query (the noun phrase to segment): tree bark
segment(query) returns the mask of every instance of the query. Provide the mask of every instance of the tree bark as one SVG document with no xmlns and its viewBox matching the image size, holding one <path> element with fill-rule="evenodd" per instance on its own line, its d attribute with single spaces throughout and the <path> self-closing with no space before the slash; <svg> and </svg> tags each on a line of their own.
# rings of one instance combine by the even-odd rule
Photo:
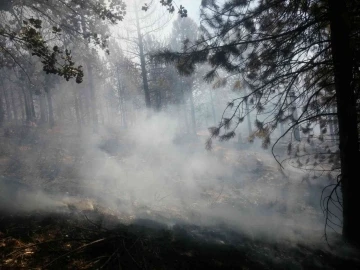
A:
<svg viewBox="0 0 360 270">
<path fill-rule="evenodd" d="M 29 102 L 24 86 L 22 86 L 22 90 L 24 102 L 24 106 L 25 110 L 26 120 L 25 120 L 28 124 L 31 120 L 32 122 L 32 115 L 30 107 Z"/>
<path fill-rule="evenodd" d="M 97 108 L 95 92 L 93 77 L 93 72 L 92 67 L 90 61 L 87 61 L 87 67 L 88 75 L 89 87 L 90 97 L 91 109 L 93 128 L 94 132 L 96 132 L 98 127 L 98 121 Z"/>
<path fill-rule="evenodd" d="M 210 99 L 212 114 L 214 125 L 218 124 L 216 122 L 216 118 L 215 107 L 214 103 L 212 90 L 210 88 L 209 92 L 210 90 Z"/>
<path fill-rule="evenodd" d="M 15 121 L 18 122 L 18 114 L 15 100 L 14 91 L 13 93 L 14 89 L 13 88 L 10 92 L 10 96 L 13 109 L 14 117 Z"/>
<path fill-rule="evenodd" d="M 293 123 L 295 124 L 298 119 L 298 115 L 297 111 L 296 100 L 295 93 L 291 91 L 289 95 L 290 97 L 291 106 L 293 111 L 292 113 L 293 117 Z M 299 125 L 295 125 L 293 132 L 295 140 L 300 141 L 301 141 L 300 129 Z"/>
<path fill-rule="evenodd" d="M 120 114 L 121 126 L 126 128 L 126 119 L 125 110 L 124 91 L 124 87 L 122 83 L 121 84 L 120 71 L 118 65 L 117 67 L 117 78 L 118 86 L 117 84 L 118 92 L 118 104 L 119 112 Z"/>
<path fill-rule="evenodd" d="M 46 104 L 45 95 L 46 94 L 42 93 L 39 95 L 40 103 L 40 123 L 42 124 L 46 123 L 47 119 L 46 118 Z"/>
<path fill-rule="evenodd" d="M 47 81 L 46 84 L 46 92 L 48 107 L 48 117 L 49 125 L 51 128 L 53 127 L 55 123 L 54 118 L 53 106 L 52 99 L 52 94 L 50 86 L 49 88 Z"/>
<path fill-rule="evenodd" d="M 85 106 L 81 107 L 85 109 L 84 110 L 83 121 L 86 126 L 89 126 L 90 124 L 90 111 L 89 92 L 87 88 L 83 88 L 81 92 L 82 92 L 82 98 L 83 99 L 79 100 L 81 104 L 81 100 L 82 100 L 84 101 L 83 105 Z"/>
<path fill-rule="evenodd" d="M 251 120 L 249 106 L 247 100 L 245 100 L 246 114 L 248 126 L 249 137 L 251 136 L 253 132 L 252 129 Z M 247 95 L 247 92 L 245 87 L 244 90 L 245 95 Z"/>
<path fill-rule="evenodd" d="M 84 118 L 84 95 L 82 89 L 77 89 L 79 90 L 73 90 L 77 92 L 76 94 L 78 102 L 79 114 L 82 127 L 83 126 L 84 126 L 86 122 Z"/>
<path fill-rule="evenodd" d="M 21 111 L 22 123 L 25 123 L 26 121 L 26 115 L 25 100 L 24 102 L 23 97 L 20 92 L 19 90 L 18 93 L 18 99 L 19 97 Z"/>
<path fill-rule="evenodd" d="M 145 103 L 147 108 L 150 109 L 151 107 L 150 93 L 149 89 L 147 73 L 146 64 L 143 41 L 143 37 L 141 33 L 140 23 L 138 13 L 137 1 L 135 1 L 135 7 L 136 25 L 138 37 L 138 44 L 139 50 L 140 60 L 142 75 L 143 85 L 145 97 Z"/>
<path fill-rule="evenodd" d="M 10 123 L 13 118 L 12 110 L 11 105 L 9 98 L 8 92 L 5 86 L 3 88 L 5 104 L 7 120 L 8 120 Z"/>
<path fill-rule="evenodd" d="M 190 105 L 191 113 L 192 129 L 193 133 L 196 137 L 197 132 L 196 134 L 196 125 L 195 108 L 193 96 L 193 92 L 191 88 L 190 93 Z"/>
<path fill-rule="evenodd" d="M 332 54 L 334 67 L 335 84 L 337 103 L 337 112 L 339 129 L 341 168 L 341 182 L 343 202 L 343 237 L 348 241 L 360 247 L 360 224 L 359 211 L 360 173 L 358 166 L 360 165 L 358 136 L 355 92 L 351 85 L 352 80 L 353 54 L 353 50 L 350 39 L 350 22 L 346 4 L 347 1 L 328 0 L 331 35 Z"/>
<path fill-rule="evenodd" d="M 334 121 L 334 117 L 330 115 L 328 118 L 328 123 L 330 135 L 331 140 L 335 143 L 335 130 Z M 331 114 L 332 112 L 333 114 L 333 109 L 330 107 L 327 111 L 327 113 Z"/>
<path fill-rule="evenodd" d="M 78 130 L 81 131 L 82 123 L 82 121 L 80 115 L 79 106 L 79 102 L 78 97 L 76 91 L 74 87 L 72 87 L 74 102 L 75 112 L 77 123 Z"/>
<path fill-rule="evenodd" d="M 34 121 L 36 117 L 34 103 L 32 90 L 29 88 L 28 87 L 29 97 L 29 104 L 31 116 L 32 121 Z"/>
<path fill-rule="evenodd" d="M 93 131 L 95 132 L 97 131 L 98 121 L 95 90 L 94 85 L 93 75 L 93 71 L 90 59 L 89 58 L 85 60 L 85 61 L 87 69 L 88 83 L 90 98 L 90 105 L 88 101 L 89 100 L 85 100 L 86 104 L 86 108 L 88 115 L 89 119 L 90 119 L 89 108 L 89 104 L 91 107 L 91 113 L 92 117 Z M 83 33 L 87 33 L 88 30 L 85 21 L 84 15 L 81 15 L 81 24 Z M 88 53 L 90 54 L 90 49 L 88 44 L 86 44 L 86 48 Z"/>
<path fill-rule="evenodd" d="M 104 113 L 103 110 L 104 106 L 103 105 L 103 101 L 102 99 L 98 99 L 97 102 L 97 107 L 99 112 L 99 116 L 101 120 L 101 124 L 104 125 L 105 123 Z M 102 87 L 101 92 L 104 92 L 103 85 L 100 87 Z"/>
<path fill-rule="evenodd" d="M 0 128 L 3 124 L 5 119 L 5 115 L 3 105 L 2 97 L 2 93 L 0 91 Z"/>
<path fill-rule="evenodd" d="M 158 87 L 155 91 L 155 97 L 156 101 L 155 106 L 156 111 L 159 111 L 157 112 L 161 111 L 162 107 L 162 98 L 161 91 Z"/>
<path fill-rule="evenodd" d="M 181 95 L 180 99 L 181 103 L 180 102 L 180 107 L 182 111 L 184 123 L 185 123 L 185 127 L 186 133 L 189 133 L 190 131 L 188 118 L 186 102 L 184 90 L 182 89 L 180 89 L 180 95 Z"/>
</svg>

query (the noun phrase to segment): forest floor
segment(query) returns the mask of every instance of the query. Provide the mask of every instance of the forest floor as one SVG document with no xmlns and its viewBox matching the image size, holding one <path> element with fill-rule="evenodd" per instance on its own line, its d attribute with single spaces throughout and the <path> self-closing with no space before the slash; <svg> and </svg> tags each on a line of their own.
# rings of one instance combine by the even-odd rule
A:
<svg viewBox="0 0 360 270">
<path fill-rule="evenodd" d="M 228 166 L 238 166 L 237 162 L 241 162 L 242 171 L 235 171 L 235 175 L 242 175 L 242 182 L 237 182 L 229 179 L 221 180 L 224 186 L 212 186 L 203 190 L 201 194 L 202 198 L 187 204 L 199 208 L 198 212 L 193 209 L 182 210 L 181 204 L 173 204 L 179 207 L 157 209 L 148 205 L 140 205 L 135 201 L 117 201 L 121 204 L 132 204 L 132 207 L 118 209 L 104 204 L 97 198 L 80 194 L 84 189 L 78 170 L 79 166 L 87 162 L 78 137 L 70 133 L 63 135 L 54 130 L 24 127 L 0 130 L 2 136 L 0 146 L 0 257 L 0 269 L 360 269 L 359 254 L 335 241 L 330 248 L 325 242 L 309 241 L 295 227 L 291 229 L 291 235 L 296 235 L 296 241 L 281 236 L 287 225 L 306 218 L 311 226 L 320 217 L 314 205 L 296 201 L 290 205 L 281 198 L 266 197 L 267 193 L 286 187 L 287 180 L 281 177 L 269 155 L 260 154 L 248 149 L 239 150 L 220 147 L 214 150 Z M 248 213 L 241 217 L 244 230 L 239 230 L 224 222 L 204 222 L 199 215 L 203 212 L 200 206 L 203 201 L 209 202 L 210 212 L 221 213 L 230 208 L 235 208 L 238 213 Z M 252 228 L 256 219 L 258 223 L 267 223 L 258 225 L 270 232 L 262 235 Z M 286 213 L 283 218 L 271 225 L 271 215 Z M 302 186 L 297 184 L 289 187 L 298 191 Z M 40 204 L 33 204 L 33 198 L 41 198 Z M 126 155 L 126 148 L 121 148 L 121 154 Z M 115 152 L 113 143 L 109 149 Z M 98 197 L 106 197 L 111 195 L 102 194 Z M 47 194 L 37 193 L 40 189 Z M 273 188 L 264 190 L 264 186 Z M 61 198 L 60 193 L 67 194 Z M 249 225 L 246 219 L 251 219 Z"/>
<path fill-rule="evenodd" d="M 79 214 L 29 213 L 24 215 L 1 215 L 0 224 L 0 269 L 152 269 L 360 269 L 360 263 L 358 259 L 347 256 L 340 256 L 322 249 L 305 245 L 285 243 L 276 243 L 258 239 L 252 239 L 226 228 L 199 227 L 192 225 L 176 225 L 170 229 L 166 228 L 162 224 L 154 222 L 143 224 L 122 225 L 112 216 L 102 216 L 102 221 L 106 220 L 114 225 L 110 229 L 102 227 L 101 223 L 84 218 L 85 213 Z"/>
</svg>

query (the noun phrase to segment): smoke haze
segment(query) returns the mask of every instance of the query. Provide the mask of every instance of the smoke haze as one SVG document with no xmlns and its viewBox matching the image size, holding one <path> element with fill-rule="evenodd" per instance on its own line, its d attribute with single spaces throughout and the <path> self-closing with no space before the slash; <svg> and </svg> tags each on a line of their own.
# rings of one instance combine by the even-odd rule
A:
<svg viewBox="0 0 360 270">
<path fill-rule="evenodd" d="M 82 162 L 77 163 L 77 179 L 68 179 L 58 180 L 47 186 L 47 192 L 41 188 L 11 185 L 9 181 L 2 181 L 1 195 L 8 202 L 24 210 L 57 210 L 64 209 L 65 205 L 75 205 L 80 209 L 92 210 L 97 207 L 105 207 L 124 222 L 130 223 L 140 218 L 145 218 L 161 222 L 170 227 L 178 223 L 194 224 L 202 226 L 218 226 L 224 224 L 230 228 L 254 237 L 259 236 L 275 240 L 284 239 L 299 241 L 320 241 L 324 224 L 324 219 L 320 210 L 319 200 L 322 188 L 329 183 L 325 179 L 315 187 L 309 186 L 301 180 L 303 176 L 301 172 L 285 170 L 290 177 L 285 177 L 269 152 L 252 145 L 248 149 L 238 150 L 234 147 L 234 142 L 216 144 L 212 152 L 206 151 L 204 147 L 206 136 L 179 138 L 179 123 L 177 118 L 164 113 L 149 116 L 144 112 L 141 120 L 135 125 L 124 130 L 115 125 L 104 127 L 95 135 L 83 135 L 76 146 L 68 144 L 66 140 L 62 140 L 62 147 L 71 151 L 82 151 Z M 15 201 L 23 204 L 13 204 Z"/>
</svg>

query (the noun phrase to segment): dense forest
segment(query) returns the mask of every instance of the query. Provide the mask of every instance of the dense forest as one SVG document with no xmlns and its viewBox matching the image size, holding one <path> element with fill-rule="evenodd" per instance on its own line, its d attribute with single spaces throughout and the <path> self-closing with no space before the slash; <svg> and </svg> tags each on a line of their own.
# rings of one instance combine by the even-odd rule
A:
<svg viewBox="0 0 360 270">
<path fill-rule="evenodd" d="M 356 0 L 222 0 L 86 0 L 2 0 L 0 7 L 0 269 L 235 269 L 359 269 L 360 224 L 357 195 L 360 190 L 360 136 L 360 3 Z"/>
</svg>

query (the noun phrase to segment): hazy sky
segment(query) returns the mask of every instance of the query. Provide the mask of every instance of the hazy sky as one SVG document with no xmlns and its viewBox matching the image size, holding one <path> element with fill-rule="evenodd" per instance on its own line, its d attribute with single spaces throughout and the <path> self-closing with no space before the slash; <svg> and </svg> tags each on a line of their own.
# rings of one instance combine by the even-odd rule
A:
<svg viewBox="0 0 360 270">
<path fill-rule="evenodd" d="M 126 4 L 128 5 L 128 13 L 123 21 L 116 25 L 111 27 L 112 38 L 114 38 L 120 43 L 122 48 L 126 50 L 128 44 L 124 42 L 124 40 L 119 39 L 119 36 L 127 36 L 122 32 L 125 28 L 132 33 L 135 29 L 133 8 L 133 0 L 126 0 Z M 199 25 L 200 8 L 201 0 L 175 0 L 173 2 L 177 8 L 181 5 L 187 9 L 188 13 L 188 17 L 194 20 Z M 156 31 L 152 32 L 153 35 L 160 40 L 162 40 L 171 33 L 172 29 L 172 23 L 177 17 L 177 11 L 171 15 L 167 13 L 165 8 L 162 8 L 160 4 L 160 0 L 153 0 L 157 5 L 157 11 L 165 14 L 173 18 Z M 151 3 L 153 2 L 149 0 L 144 2 Z"/>
</svg>

